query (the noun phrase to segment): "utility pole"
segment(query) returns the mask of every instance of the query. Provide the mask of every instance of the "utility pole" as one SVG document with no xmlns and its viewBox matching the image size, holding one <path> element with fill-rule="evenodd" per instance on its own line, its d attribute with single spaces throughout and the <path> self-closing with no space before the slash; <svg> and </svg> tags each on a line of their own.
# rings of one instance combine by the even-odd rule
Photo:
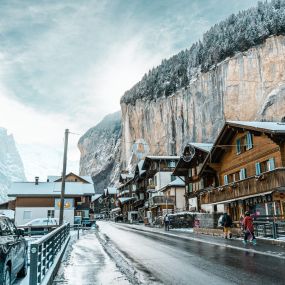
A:
<svg viewBox="0 0 285 285">
<path fill-rule="evenodd" d="M 68 139 L 69 129 L 66 129 L 65 132 L 65 138 L 64 149 L 63 166 L 62 176 L 61 193 L 60 210 L 59 223 L 60 227 L 63 223 L 64 205 L 65 187 L 66 168 L 67 162 L 67 155 Z"/>
</svg>

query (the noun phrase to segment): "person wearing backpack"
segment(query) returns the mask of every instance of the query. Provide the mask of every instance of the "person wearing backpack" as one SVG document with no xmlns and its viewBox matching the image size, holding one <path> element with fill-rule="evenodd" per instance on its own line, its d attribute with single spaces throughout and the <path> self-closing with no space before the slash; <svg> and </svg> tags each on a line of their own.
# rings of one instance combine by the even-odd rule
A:
<svg viewBox="0 0 285 285">
<path fill-rule="evenodd" d="M 253 245 L 256 245 L 256 239 L 254 235 L 254 232 L 253 219 L 248 211 L 245 212 L 245 217 L 242 224 L 243 224 L 244 234 L 244 238 L 243 243 L 246 245 L 250 237 L 251 237 Z"/>
<path fill-rule="evenodd" d="M 170 222 L 168 214 L 166 214 L 164 218 L 164 223 L 166 232 L 167 231 L 169 231 L 169 226 Z"/>
<path fill-rule="evenodd" d="M 222 221 L 221 223 L 223 227 L 224 237 L 226 240 L 229 236 L 229 238 L 232 238 L 231 228 L 233 223 L 232 222 L 232 218 L 225 212 L 223 215 Z"/>
</svg>

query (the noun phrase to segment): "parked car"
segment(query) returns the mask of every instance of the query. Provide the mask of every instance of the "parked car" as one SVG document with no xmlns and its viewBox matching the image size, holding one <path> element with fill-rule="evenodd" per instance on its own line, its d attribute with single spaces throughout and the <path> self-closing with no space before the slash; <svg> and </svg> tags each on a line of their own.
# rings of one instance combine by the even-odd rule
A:
<svg viewBox="0 0 285 285">
<path fill-rule="evenodd" d="M 21 229 L 17 229 L 14 224 L 10 219 L 5 216 L 0 216 L 0 285 L 8 285 L 12 284 L 15 280 L 17 276 L 22 277 L 26 276 L 27 272 L 27 250 L 28 246 L 26 241 L 23 236 L 25 232 Z"/>
<path fill-rule="evenodd" d="M 39 218 L 37 219 L 31 220 L 31 221 L 26 223 L 21 226 L 23 226 L 28 227 L 26 226 L 36 227 L 51 226 L 55 225 L 53 226 L 59 225 L 59 220 L 56 218 Z"/>
</svg>

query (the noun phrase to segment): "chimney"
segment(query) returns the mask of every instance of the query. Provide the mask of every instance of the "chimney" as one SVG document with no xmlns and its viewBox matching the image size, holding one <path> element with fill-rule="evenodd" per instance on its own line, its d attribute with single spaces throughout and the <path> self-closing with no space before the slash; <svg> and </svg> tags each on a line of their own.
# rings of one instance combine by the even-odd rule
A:
<svg viewBox="0 0 285 285">
<path fill-rule="evenodd" d="M 36 176 L 35 179 L 35 185 L 38 185 L 39 181 L 39 177 Z"/>
</svg>

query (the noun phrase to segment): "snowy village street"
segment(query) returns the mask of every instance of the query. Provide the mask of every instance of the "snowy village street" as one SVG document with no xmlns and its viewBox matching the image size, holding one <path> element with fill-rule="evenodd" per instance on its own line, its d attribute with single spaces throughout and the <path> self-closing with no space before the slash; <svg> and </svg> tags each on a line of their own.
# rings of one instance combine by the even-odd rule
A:
<svg viewBox="0 0 285 285">
<path fill-rule="evenodd" d="M 133 228 L 123 224 L 117 224 L 109 222 L 99 222 L 99 232 L 93 231 L 87 231 L 81 235 L 79 241 L 75 240 L 72 246 L 72 250 L 63 263 L 55 280 L 54 284 L 80 284 L 84 285 L 99 284 L 248 284 L 284 284 L 285 273 L 279 270 L 285 265 L 285 254 L 284 249 L 276 249 L 279 253 L 279 257 L 273 257 L 277 253 L 270 251 L 273 246 L 259 245 L 253 249 L 264 254 L 253 253 L 251 248 L 246 252 L 242 246 L 239 251 L 240 240 L 227 241 L 232 248 L 225 248 L 223 239 L 219 238 L 205 237 L 204 242 L 200 242 L 193 240 L 183 240 L 177 236 L 191 236 L 191 233 L 181 233 L 174 231 L 169 232 L 175 236 L 166 236 L 161 233 L 144 231 L 144 226 L 134 226 Z"/>
</svg>

